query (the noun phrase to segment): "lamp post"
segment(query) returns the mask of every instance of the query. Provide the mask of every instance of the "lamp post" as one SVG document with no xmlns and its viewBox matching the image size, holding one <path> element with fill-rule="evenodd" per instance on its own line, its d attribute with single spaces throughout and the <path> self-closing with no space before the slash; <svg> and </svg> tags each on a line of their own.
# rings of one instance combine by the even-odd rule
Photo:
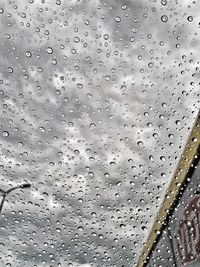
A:
<svg viewBox="0 0 200 267">
<path fill-rule="evenodd" d="M 19 189 L 30 188 L 31 186 L 32 185 L 28 183 L 26 184 L 22 184 L 18 186 L 16 186 L 6 191 L 5 191 L 1 189 L 0 188 L 0 193 L 1 193 L 3 197 L 0 204 L 0 214 L 1 214 L 4 202 L 8 194 L 17 189 Z"/>
</svg>

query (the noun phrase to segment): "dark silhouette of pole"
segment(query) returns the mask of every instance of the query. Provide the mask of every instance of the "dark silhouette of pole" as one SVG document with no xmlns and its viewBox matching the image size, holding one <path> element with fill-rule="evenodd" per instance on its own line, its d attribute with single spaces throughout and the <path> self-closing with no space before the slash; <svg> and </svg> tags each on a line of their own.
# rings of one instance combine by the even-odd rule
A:
<svg viewBox="0 0 200 267">
<path fill-rule="evenodd" d="M 177 263 L 175 254 L 175 250 L 172 238 L 171 230 L 170 229 L 168 225 L 166 228 L 167 229 L 167 233 L 169 240 L 171 248 L 172 258 L 173 258 L 174 266 L 177 267 L 178 266 Z"/>
<path fill-rule="evenodd" d="M 17 189 L 19 189 L 30 188 L 31 186 L 32 185 L 28 183 L 26 184 L 22 184 L 18 186 L 16 186 L 6 191 L 5 191 L 1 189 L 0 188 L 0 193 L 1 193 L 3 197 L 0 204 L 0 214 L 1 214 L 5 200 L 8 194 Z"/>
</svg>

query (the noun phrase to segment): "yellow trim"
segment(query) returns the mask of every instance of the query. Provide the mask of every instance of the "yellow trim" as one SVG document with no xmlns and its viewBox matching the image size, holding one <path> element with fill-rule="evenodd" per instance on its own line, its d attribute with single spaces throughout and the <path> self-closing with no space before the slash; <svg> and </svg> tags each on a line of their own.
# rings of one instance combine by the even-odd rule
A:
<svg viewBox="0 0 200 267">
<path fill-rule="evenodd" d="M 142 252 L 137 263 L 136 267 L 143 267 L 147 261 L 150 255 L 152 248 L 164 222 L 168 213 L 174 202 L 180 190 L 184 183 L 191 165 L 197 152 L 198 148 L 200 144 L 200 112 L 199 112 L 188 140 L 179 162 L 176 168 L 175 172 L 166 192 L 165 196 L 157 214 L 156 215 L 152 228 L 143 248 Z"/>
</svg>

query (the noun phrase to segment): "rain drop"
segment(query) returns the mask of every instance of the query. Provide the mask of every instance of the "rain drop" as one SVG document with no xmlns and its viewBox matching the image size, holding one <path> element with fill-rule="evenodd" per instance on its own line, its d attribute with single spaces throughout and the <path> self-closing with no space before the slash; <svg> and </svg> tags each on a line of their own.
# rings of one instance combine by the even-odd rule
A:
<svg viewBox="0 0 200 267">
<path fill-rule="evenodd" d="M 13 73 L 13 68 L 9 67 L 8 66 L 7 70 L 9 73 Z"/>
<path fill-rule="evenodd" d="M 168 20 L 168 16 L 167 15 L 163 15 L 161 18 L 162 23 L 163 22 L 167 22 Z"/>
<path fill-rule="evenodd" d="M 131 41 L 129 42 L 134 42 L 135 41 L 135 37 L 133 36 L 131 36 L 129 40 Z"/>
<path fill-rule="evenodd" d="M 30 51 L 26 51 L 25 55 L 27 55 L 25 56 L 29 58 L 33 55 L 32 54 Z"/>
<path fill-rule="evenodd" d="M 136 143 L 138 144 L 138 145 L 142 147 L 143 146 L 143 142 L 141 141 L 140 141 Z"/>
<path fill-rule="evenodd" d="M 116 22 L 119 23 L 121 22 L 121 18 L 118 16 L 116 16 L 115 19 Z"/>
<path fill-rule="evenodd" d="M 167 0 L 161 0 L 161 4 L 164 6 L 168 5 L 167 4 Z"/>
<path fill-rule="evenodd" d="M 4 137 L 8 137 L 9 136 L 9 132 L 5 131 L 4 130 L 2 134 Z"/>
<path fill-rule="evenodd" d="M 77 84 L 77 88 L 82 89 L 83 88 L 83 84 L 79 83 Z"/>
<path fill-rule="evenodd" d="M 40 128 L 39 126 L 40 131 L 44 133 L 45 132 L 46 132 L 45 128 L 41 126 Z"/>
<path fill-rule="evenodd" d="M 195 137 L 193 138 L 192 139 L 193 142 L 197 142 L 199 140 Z"/>
<path fill-rule="evenodd" d="M 46 50 L 48 54 L 52 54 L 53 53 L 53 49 L 50 47 L 49 46 Z"/>
<path fill-rule="evenodd" d="M 187 19 L 190 23 L 191 22 L 193 21 L 193 17 L 192 16 L 188 16 Z"/>
<path fill-rule="evenodd" d="M 89 126 L 90 129 L 95 129 L 96 127 L 97 126 L 93 123 L 92 122 Z"/>
</svg>

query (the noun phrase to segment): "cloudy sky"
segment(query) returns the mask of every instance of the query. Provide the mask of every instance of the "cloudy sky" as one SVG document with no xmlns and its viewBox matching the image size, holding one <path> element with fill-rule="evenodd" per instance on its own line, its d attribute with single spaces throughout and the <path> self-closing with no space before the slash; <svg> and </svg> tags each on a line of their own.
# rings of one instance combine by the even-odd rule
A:
<svg viewBox="0 0 200 267">
<path fill-rule="evenodd" d="M 0 126 L 0 173 L 1 189 L 5 190 L 23 183 L 31 183 L 33 187 L 14 191 L 6 198 L 0 220 L 0 266 L 23 267 L 62 267 L 135 266 L 163 196 L 184 146 L 198 111 L 200 100 L 199 78 L 200 74 L 200 41 L 199 32 L 200 28 L 199 5 L 196 1 L 140 0 L 135 1 L 65 0 L 0 0 L 0 60 L 0 103 L 1 107 Z"/>
</svg>

